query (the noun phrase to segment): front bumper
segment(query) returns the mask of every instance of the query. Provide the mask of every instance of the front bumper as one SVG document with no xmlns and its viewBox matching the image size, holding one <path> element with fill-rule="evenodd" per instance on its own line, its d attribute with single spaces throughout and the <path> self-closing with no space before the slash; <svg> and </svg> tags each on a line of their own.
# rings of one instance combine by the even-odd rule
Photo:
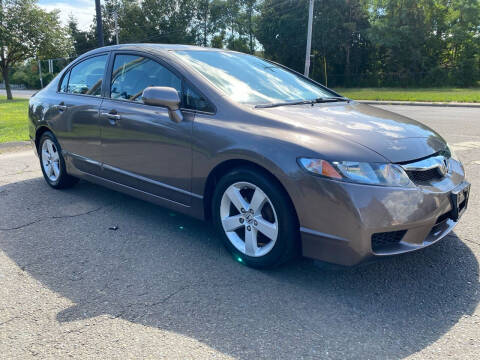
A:
<svg viewBox="0 0 480 360">
<path fill-rule="evenodd" d="M 299 216 L 302 247 L 303 256 L 344 265 L 354 265 L 372 258 L 400 254 L 424 248 L 438 241 L 451 232 L 458 222 L 453 220 L 451 214 L 453 210 L 451 195 L 452 191 L 468 184 L 464 179 L 464 174 L 454 173 L 435 183 L 424 186 L 417 186 L 413 188 L 400 188 L 362 185 L 335 181 L 308 176 L 301 179 L 301 193 L 294 202 Z M 380 233 L 380 237 L 386 234 L 398 235 L 395 241 L 378 244 L 372 241 L 372 237 L 377 240 Z"/>
</svg>

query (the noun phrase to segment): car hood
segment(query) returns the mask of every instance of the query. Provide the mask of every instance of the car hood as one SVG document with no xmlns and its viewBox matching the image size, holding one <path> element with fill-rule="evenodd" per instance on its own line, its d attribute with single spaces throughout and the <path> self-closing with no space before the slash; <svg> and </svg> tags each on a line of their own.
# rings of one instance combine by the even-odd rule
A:
<svg viewBox="0 0 480 360">
<path fill-rule="evenodd" d="M 446 143 L 443 138 L 430 128 L 412 119 L 381 109 L 352 101 L 348 103 L 328 103 L 312 105 L 292 105 L 261 109 L 262 113 L 272 119 L 292 126 L 295 130 L 308 131 L 309 135 L 335 137 L 344 142 L 347 141 L 362 145 L 372 150 L 391 162 L 404 162 L 426 157 L 445 149 Z"/>
</svg>

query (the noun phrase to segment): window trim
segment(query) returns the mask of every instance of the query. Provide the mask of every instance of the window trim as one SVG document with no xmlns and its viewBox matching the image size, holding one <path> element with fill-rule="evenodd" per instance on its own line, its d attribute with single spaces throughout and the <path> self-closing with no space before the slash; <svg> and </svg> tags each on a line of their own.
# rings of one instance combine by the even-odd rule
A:
<svg viewBox="0 0 480 360">
<path fill-rule="evenodd" d="M 79 96 L 96 98 L 99 99 L 103 99 L 106 71 L 107 71 L 111 55 L 110 51 L 103 52 L 92 54 L 83 58 L 76 60 L 70 64 L 68 66 L 62 75 L 61 79 L 57 86 L 56 93 L 58 94 Z M 60 87 L 62 83 L 64 77 L 68 74 L 69 78 L 67 84 L 67 89 L 69 84 L 71 71 L 72 69 L 83 62 L 92 58 L 100 56 L 104 56 L 105 55 L 107 56 L 106 63 L 102 80 L 102 83 L 100 92 L 100 96 L 85 94 L 80 94 L 68 92 L 61 92 Z"/>
<path fill-rule="evenodd" d="M 62 76 L 59 82 L 57 90 L 57 93 L 64 94 L 68 94 L 68 92 L 66 90 L 65 92 L 61 91 L 61 87 L 64 79 L 68 76 L 67 84 L 66 85 L 68 91 L 68 85 L 71 72 L 71 68 L 69 68 Z"/>
<path fill-rule="evenodd" d="M 186 112 L 212 115 L 216 115 L 217 109 L 213 102 L 207 97 L 182 74 L 174 67 L 162 58 L 146 52 L 133 50 L 115 50 L 110 52 L 110 59 L 107 68 L 106 81 L 102 84 L 106 87 L 104 95 L 104 98 L 113 101 L 117 101 L 135 104 L 138 104 L 154 108 L 158 106 L 149 105 L 125 99 L 117 99 L 111 98 L 111 84 L 114 64 L 116 55 L 130 55 L 144 57 L 149 59 L 157 63 L 173 73 L 176 76 L 181 80 L 182 93 L 185 82 L 195 91 L 205 99 L 211 106 L 214 112 L 209 112 L 193 109 L 184 108 L 183 99 L 181 99 L 180 110 Z"/>
<path fill-rule="evenodd" d="M 185 83 L 206 100 L 213 110 L 213 112 L 203 111 L 202 110 L 185 108 L 181 107 L 180 110 L 185 111 L 193 112 L 201 114 L 214 115 L 216 114 L 217 110 L 216 106 L 200 91 L 199 91 L 197 87 L 192 84 L 189 80 L 184 77 L 182 81 L 182 92 L 184 92 L 184 89 Z M 185 105 L 183 103 L 183 98 L 182 101 L 181 105 Z"/>
</svg>

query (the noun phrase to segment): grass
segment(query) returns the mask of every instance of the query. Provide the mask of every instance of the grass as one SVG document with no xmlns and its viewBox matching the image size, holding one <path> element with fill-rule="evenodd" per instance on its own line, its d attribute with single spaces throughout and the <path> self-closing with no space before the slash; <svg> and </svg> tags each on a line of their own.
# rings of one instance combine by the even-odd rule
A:
<svg viewBox="0 0 480 360">
<path fill-rule="evenodd" d="M 5 97 L 0 97 L 0 143 L 29 140 L 28 131 L 28 99 L 15 99 L 11 101 L 7 101 Z"/>
<path fill-rule="evenodd" d="M 480 88 L 422 88 L 416 89 L 408 88 L 337 88 L 336 91 L 343 95 L 356 100 L 374 100 L 397 101 L 440 102 L 463 102 L 480 103 Z"/>
</svg>

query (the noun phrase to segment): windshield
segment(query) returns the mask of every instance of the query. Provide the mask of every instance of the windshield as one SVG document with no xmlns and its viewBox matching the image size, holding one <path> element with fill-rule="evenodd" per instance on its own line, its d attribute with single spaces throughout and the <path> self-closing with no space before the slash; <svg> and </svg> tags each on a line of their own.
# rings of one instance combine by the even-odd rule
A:
<svg viewBox="0 0 480 360">
<path fill-rule="evenodd" d="M 304 100 L 314 100 L 320 98 L 327 98 L 336 96 L 321 87 L 299 76 L 276 65 L 250 55 L 239 53 L 213 51 L 188 50 L 184 51 L 174 51 L 178 56 L 199 72 L 230 98 L 236 102 L 255 105 L 273 103 L 292 102 Z"/>
</svg>

